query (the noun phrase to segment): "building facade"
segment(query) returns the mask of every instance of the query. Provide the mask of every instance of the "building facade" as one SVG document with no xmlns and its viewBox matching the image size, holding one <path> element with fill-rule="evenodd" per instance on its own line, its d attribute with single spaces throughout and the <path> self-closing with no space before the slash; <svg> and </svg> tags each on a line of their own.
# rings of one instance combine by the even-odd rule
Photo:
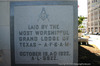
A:
<svg viewBox="0 0 100 66">
<path fill-rule="evenodd" d="M 87 32 L 89 33 L 93 33 L 93 34 L 98 32 L 99 34 L 100 32 L 100 0 L 89 0 L 87 1 L 88 7 L 88 21 L 87 26 L 88 24 Z"/>
</svg>

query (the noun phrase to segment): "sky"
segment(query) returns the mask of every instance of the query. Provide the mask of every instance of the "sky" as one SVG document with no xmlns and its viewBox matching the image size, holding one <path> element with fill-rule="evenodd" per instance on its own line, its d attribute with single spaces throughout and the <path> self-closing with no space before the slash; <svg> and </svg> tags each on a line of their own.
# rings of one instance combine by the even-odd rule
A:
<svg viewBox="0 0 100 66">
<path fill-rule="evenodd" d="M 78 0 L 78 7 L 79 5 L 78 10 L 78 16 L 82 16 L 87 17 L 87 0 Z"/>
</svg>

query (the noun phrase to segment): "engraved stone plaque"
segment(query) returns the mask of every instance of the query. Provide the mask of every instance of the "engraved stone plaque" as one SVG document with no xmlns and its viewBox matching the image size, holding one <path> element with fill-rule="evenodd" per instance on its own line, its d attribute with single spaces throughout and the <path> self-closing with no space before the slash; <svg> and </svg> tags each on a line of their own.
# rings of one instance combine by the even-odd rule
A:
<svg viewBox="0 0 100 66">
<path fill-rule="evenodd" d="M 42 65 L 40 64 L 47 65 L 45 64 L 50 65 L 48 64 L 55 65 L 68 65 L 68 63 L 74 63 L 74 44 L 77 43 L 73 41 L 75 41 L 74 36 L 75 35 L 74 30 L 76 27 L 74 26 L 75 18 L 74 11 L 72 11 L 76 8 L 74 8 L 73 4 L 68 4 L 72 2 L 68 1 L 69 2 L 56 1 L 49 1 L 51 2 L 45 1 L 44 2 L 38 1 L 34 1 L 32 2 L 11 2 L 11 23 L 13 23 L 11 26 L 11 28 L 13 32 L 11 35 L 13 35 L 11 42 L 12 42 L 11 44 L 12 46 L 11 47 L 13 51 L 12 50 L 14 56 L 12 57 L 14 61 L 13 62 L 14 64 L 19 65 L 23 64 L 30 65 Z"/>
</svg>

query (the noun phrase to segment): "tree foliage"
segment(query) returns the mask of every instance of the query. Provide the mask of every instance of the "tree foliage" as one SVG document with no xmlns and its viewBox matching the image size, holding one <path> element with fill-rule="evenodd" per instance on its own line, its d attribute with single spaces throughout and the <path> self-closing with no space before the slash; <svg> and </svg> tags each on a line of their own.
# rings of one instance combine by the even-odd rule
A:
<svg viewBox="0 0 100 66">
<path fill-rule="evenodd" d="M 84 26 L 82 25 L 80 25 L 79 28 L 84 28 Z"/>
<path fill-rule="evenodd" d="M 85 27 L 81 25 L 83 24 L 82 23 L 85 18 L 86 17 L 79 16 L 78 19 L 78 28 L 83 28 Z M 79 32 L 83 32 L 79 29 L 78 31 Z"/>
<path fill-rule="evenodd" d="M 79 16 L 78 19 L 78 26 L 82 24 L 82 22 L 85 18 L 86 17 Z"/>
</svg>

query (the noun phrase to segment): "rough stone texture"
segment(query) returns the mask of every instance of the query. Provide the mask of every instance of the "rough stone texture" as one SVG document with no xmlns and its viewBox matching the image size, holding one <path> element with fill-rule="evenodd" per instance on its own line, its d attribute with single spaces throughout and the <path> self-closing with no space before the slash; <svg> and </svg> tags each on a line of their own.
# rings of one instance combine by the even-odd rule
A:
<svg viewBox="0 0 100 66">
<path fill-rule="evenodd" d="M 0 66 L 11 66 L 10 60 L 11 62 L 10 57 L 10 50 L 6 49 L 2 49 L 4 50 L 0 50 Z"/>
<path fill-rule="evenodd" d="M 0 0 L 1 1 L 55 1 L 53 0 Z M 57 1 L 78 1 L 76 0 L 54 0 Z"/>
<path fill-rule="evenodd" d="M 0 66 L 11 66 L 11 64 L 10 59 L 11 61 L 10 54 L 10 5 L 9 7 L 10 3 L 9 5 L 10 2 L 1 2 L 1 0 L 0 1 Z"/>
<path fill-rule="evenodd" d="M 0 0 L 0 66 L 11 66 L 11 62 L 10 51 L 10 1 L 55 1 L 53 0 Z M 76 0 L 54 0 L 57 1 L 78 1 Z"/>
</svg>

